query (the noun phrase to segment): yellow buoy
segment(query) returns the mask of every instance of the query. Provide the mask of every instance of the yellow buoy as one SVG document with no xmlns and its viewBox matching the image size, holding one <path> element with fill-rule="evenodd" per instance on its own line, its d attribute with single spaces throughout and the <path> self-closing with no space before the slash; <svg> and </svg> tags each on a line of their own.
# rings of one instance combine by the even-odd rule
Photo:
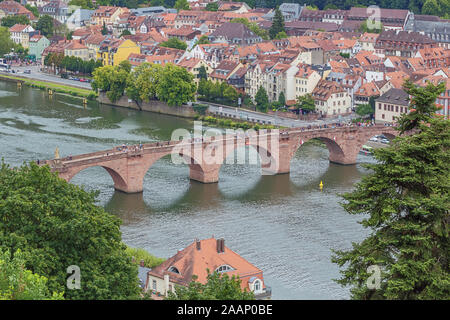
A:
<svg viewBox="0 0 450 320">
<path fill-rule="evenodd" d="M 322 191 L 323 187 L 323 185 L 322 180 L 319 185 L 320 190 Z"/>
</svg>

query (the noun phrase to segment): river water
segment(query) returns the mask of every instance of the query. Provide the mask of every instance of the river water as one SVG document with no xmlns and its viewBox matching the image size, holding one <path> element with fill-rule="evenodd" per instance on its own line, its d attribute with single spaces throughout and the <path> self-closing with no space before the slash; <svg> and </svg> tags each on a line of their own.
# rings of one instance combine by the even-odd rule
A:
<svg viewBox="0 0 450 320">
<path fill-rule="evenodd" d="M 360 154 L 357 165 L 343 166 L 329 163 L 327 148 L 312 144 L 305 144 L 298 151 L 291 163 L 291 173 L 277 176 L 261 176 L 259 165 L 241 164 L 222 165 L 218 184 L 205 184 L 189 181 L 188 166 L 172 164 L 169 157 L 162 158 L 151 167 L 145 178 L 143 193 L 129 195 L 114 191 L 112 179 L 102 167 L 88 168 L 74 177 L 72 182 L 91 190 L 99 190 L 98 204 L 122 219 L 123 241 L 129 246 L 142 248 L 159 257 L 169 257 L 190 244 L 195 238 L 224 237 L 226 245 L 263 271 L 266 284 L 272 287 L 272 299 L 348 299 L 348 289 L 341 287 L 332 280 L 339 277 L 338 267 L 330 262 L 331 249 L 349 249 L 352 241 L 361 241 L 368 233 L 356 222 L 362 218 L 349 215 L 341 207 L 339 194 L 350 191 L 367 171 L 359 164 L 374 161 L 369 157 Z M 106 149 L 124 143 L 130 144 L 170 139 L 173 130 L 180 128 L 193 129 L 193 121 L 157 114 L 99 105 L 92 101 L 84 108 L 80 99 L 61 95 L 50 97 L 43 91 L 25 87 L 19 90 L 14 83 L 0 82 L 0 157 L 12 165 L 19 165 L 24 161 L 52 158 L 57 146 L 62 157 Z M 323 191 L 318 190 L 320 181 L 325 185 Z"/>
</svg>

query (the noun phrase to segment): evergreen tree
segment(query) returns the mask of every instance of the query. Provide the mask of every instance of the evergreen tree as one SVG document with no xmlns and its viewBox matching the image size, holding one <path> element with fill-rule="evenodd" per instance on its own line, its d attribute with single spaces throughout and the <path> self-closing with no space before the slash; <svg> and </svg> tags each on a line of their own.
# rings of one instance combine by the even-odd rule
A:
<svg viewBox="0 0 450 320">
<path fill-rule="evenodd" d="M 108 34 L 108 30 L 104 22 L 101 30 L 101 34 L 103 35 L 107 35 Z"/>
<path fill-rule="evenodd" d="M 345 270 L 341 270 L 342 278 L 336 281 L 345 286 L 351 286 L 351 294 L 353 299 L 450 299 L 450 279 L 449 202 L 450 176 L 449 166 L 450 158 L 450 135 L 449 120 L 445 120 L 436 115 L 435 100 L 444 89 L 443 85 L 435 86 L 430 84 L 425 88 L 418 88 L 408 82 L 404 87 L 412 97 L 411 102 L 412 113 L 401 116 L 399 127 L 400 134 L 412 129 L 411 134 L 403 134 L 395 139 L 389 147 L 378 149 L 374 154 L 379 163 L 367 165 L 373 172 L 367 176 L 358 184 L 353 192 L 343 195 L 346 201 L 343 205 L 346 211 L 352 214 L 363 214 L 368 215 L 360 223 L 373 232 L 361 243 L 353 243 L 352 249 L 345 251 L 335 251 L 332 260 Z"/>
<path fill-rule="evenodd" d="M 201 66 L 199 69 L 198 75 L 198 79 L 203 79 L 207 80 L 208 77 L 207 72 L 205 66 Z"/>
<path fill-rule="evenodd" d="M 266 90 L 261 86 L 260 86 L 255 97 L 255 100 L 257 109 L 261 111 L 262 112 L 267 112 L 268 106 L 269 106 L 269 102 Z"/>
<path fill-rule="evenodd" d="M 285 32 L 284 25 L 284 19 L 282 14 L 280 10 L 278 9 L 276 9 L 272 24 L 272 25 L 269 30 L 269 35 L 271 39 L 275 39 L 277 35 L 281 32 Z"/>
</svg>

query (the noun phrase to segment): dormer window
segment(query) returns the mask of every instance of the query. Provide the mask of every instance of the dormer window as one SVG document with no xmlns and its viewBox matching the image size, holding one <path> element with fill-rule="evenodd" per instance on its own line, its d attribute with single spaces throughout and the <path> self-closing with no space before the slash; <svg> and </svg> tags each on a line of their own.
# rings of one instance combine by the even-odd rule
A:
<svg viewBox="0 0 450 320">
<path fill-rule="evenodd" d="M 174 266 L 170 266 L 172 267 L 169 267 L 168 271 L 171 272 L 178 274 L 180 274 L 179 270 L 175 267 Z"/>
<path fill-rule="evenodd" d="M 231 271 L 235 270 L 235 269 L 228 265 L 222 265 L 218 267 L 215 271 L 219 273 L 222 273 Z"/>
</svg>

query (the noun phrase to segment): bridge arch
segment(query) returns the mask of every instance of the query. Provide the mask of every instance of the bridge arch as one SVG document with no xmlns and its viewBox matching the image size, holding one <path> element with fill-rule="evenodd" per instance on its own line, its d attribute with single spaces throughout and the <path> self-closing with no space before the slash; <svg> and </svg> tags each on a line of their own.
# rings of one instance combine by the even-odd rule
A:
<svg viewBox="0 0 450 320">
<path fill-rule="evenodd" d="M 97 167 L 101 167 L 106 170 L 111 177 L 113 181 L 115 189 L 118 190 L 127 192 L 128 188 L 129 188 L 126 177 L 119 171 L 112 167 L 105 164 L 93 164 L 91 165 L 87 165 L 79 167 L 74 167 L 69 169 L 67 173 L 60 173 L 60 177 L 64 179 L 68 182 L 75 176 L 82 171 L 89 168 Z"/>
</svg>

